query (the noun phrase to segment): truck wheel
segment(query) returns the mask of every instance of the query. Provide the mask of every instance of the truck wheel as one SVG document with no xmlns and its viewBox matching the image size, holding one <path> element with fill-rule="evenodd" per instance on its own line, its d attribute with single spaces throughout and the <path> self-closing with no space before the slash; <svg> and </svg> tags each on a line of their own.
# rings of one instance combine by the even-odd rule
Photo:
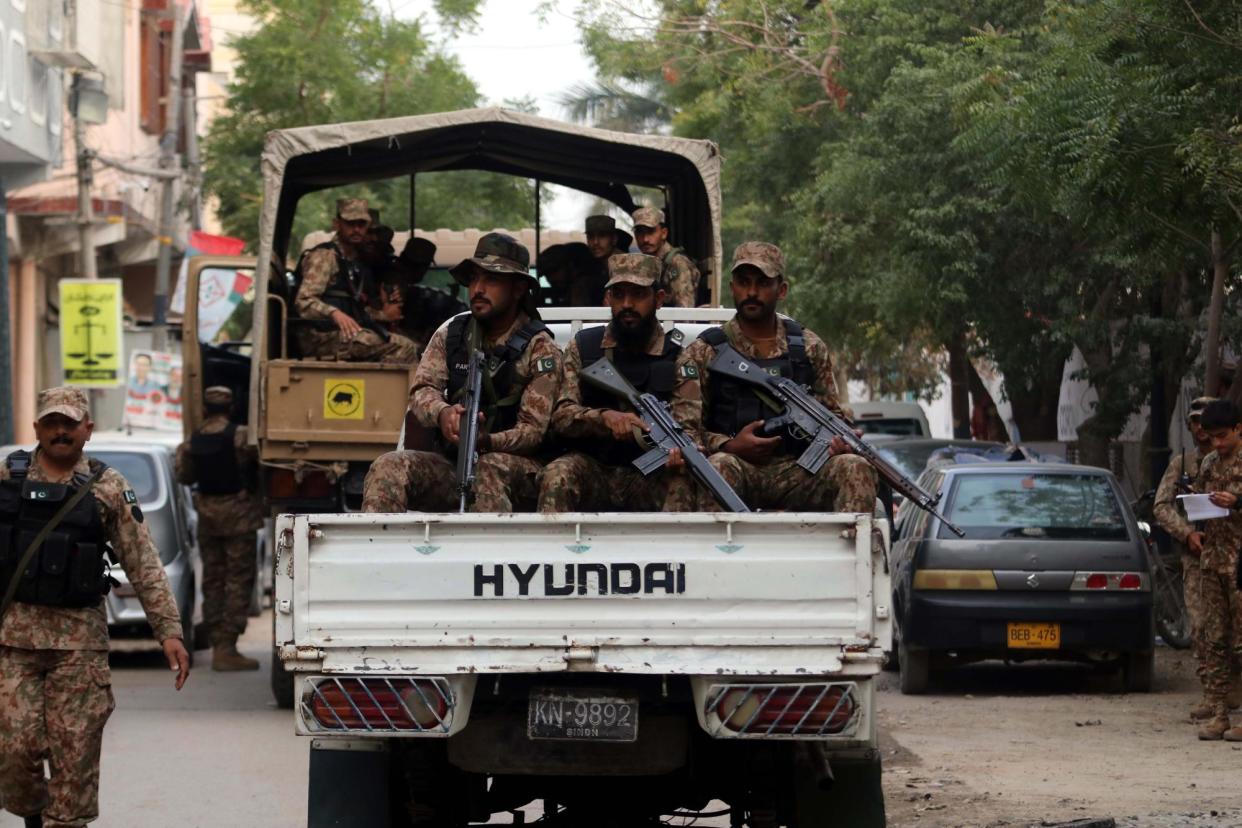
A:
<svg viewBox="0 0 1242 828">
<path fill-rule="evenodd" d="M 899 642 L 898 648 L 900 679 L 900 691 L 906 695 L 919 695 L 926 692 L 930 678 L 930 653 L 925 649 L 909 647 L 902 638 Z"/>
<path fill-rule="evenodd" d="M 1126 692 L 1147 693 L 1151 691 L 1154 677 L 1154 649 L 1143 652 L 1131 652 L 1124 655 L 1122 661 L 1122 675 L 1123 687 Z"/>
<path fill-rule="evenodd" d="M 870 758 L 851 760 L 830 760 L 833 780 L 825 791 L 809 773 L 797 773 L 794 801 L 793 828 L 884 828 L 887 822 L 881 778 L 882 774 L 881 760 L 878 754 L 873 752 Z"/>
<path fill-rule="evenodd" d="M 289 710 L 294 708 L 294 695 L 295 675 L 285 670 L 275 643 L 275 611 L 273 611 L 272 630 L 272 648 L 269 677 L 271 693 L 278 708 Z"/>
</svg>

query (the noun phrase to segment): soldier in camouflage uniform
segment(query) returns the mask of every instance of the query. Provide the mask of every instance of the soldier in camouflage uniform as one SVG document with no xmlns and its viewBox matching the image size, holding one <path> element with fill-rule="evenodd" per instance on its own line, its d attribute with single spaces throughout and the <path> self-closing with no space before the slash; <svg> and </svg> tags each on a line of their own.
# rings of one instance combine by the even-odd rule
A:
<svg viewBox="0 0 1242 828">
<path fill-rule="evenodd" d="M 1193 452 L 1173 455 L 1156 491 L 1153 507 L 1153 515 L 1158 523 L 1170 536 L 1182 560 L 1184 597 L 1191 628 L 1191 637 L 1198 678 L 1205 686 L 1205 698 L 1191 709 L 1191 718 L 1197 720 L 1213 718 L 1215 711 L 1207 700 L 1202 636 L 1203 614 L 1201 598 L 1202 576 L 1198 557 L 1191 554 L 1185 542 L 1195 528 L 1188 522 L 1175 498 L 1189 490 L 1182 488 L 1182 481 L 1193 482 L 1198 475 L 1202 459 L 1212 450 L 1211 441 L 1200 425 L 1201 410 L 1215 398 L 1201 397 L 1191 401 L 1187 417 L 1187 425 L 1196 445 Z M 1242 689 L 1239 685 L 1239 658 L 1234 658 L 1231 687 L 1227 700 L 1231 710 L 1242 704 Z M 1242 613 L 1238 613 L 1232 633 L 1232 641 L 1242 640 Z"/>
<path fill-rule="evenodd" d="M 337 214 L 333 224 L 335 232 L 333 239 L 306 252 L 298 267 L 301 279 L 294 302 L 298 316 L 304 321 L 296 326 L 302 355 L 308 358 L 380 362 L 405 365 L 417 364 L 418 347 L 404 336 L 387 332 L 372 319 L 368 307 L 367 290 L 374 290 L 367 267 L 359 260 L 371 220 L 366 201 L 362 199 L 340 199 L 337 203 Z"/>
<path fill-rule="evenodd" d="M 179 612 L 132 487 L 119 472 L 89 459 L 82 451 L 94 428 L 85 391 L 64 386 L 39 393 L 35 429 L 39 444 L 33 454 L 14 453 L 0 468 L 0 532 L 7 533 L 10 557 L 0 557 L 0 591 L 7 592 L 20 556 L 34 539 L 40 515 L 45 526 L 60 509 L 21 495 L 36 489 L 63 502 L 84 485 L 91 488 L 48 536 L 25 571 L 29 574 L 16 585 L 16 597 L 0 620 L 0 799 L 8 811 L 25 818 L 25 825 L 65 828 L 84 825 L 98 817 L 99 766 L 104 725 L 114 707 L 108 659 L 108 634 L 101 563 L 97 597 L 93 586 L 74 592 L 57 589 L 43 556 L 65 554 L 84 562 L 87 548 L 97 553 L 108 543 L 137 594 L 171 668 L 177 671 L 175 686 L 180 691 L 190 671 Z M 50 765 L 50 779 L 44 777 L 44 760 Z"/>
<path fill-rule="evenodd" d="M 875 505 L 877 479 L 874 469 L 859 456 L 848 453 L 842 440 L 833 440 L 833 455 L 816 476 L 808 473 L 795 462 L 806 443 L 786 432 L 767 437 L 761 435 L 762 422 L 783 413 L 775 404 L 740 383 L 712 377 L 709 367 L 719 349 L 727 343 L 768 371 L 777 371 L 808 387 L 815 398 L 844 419 L 851 417 L 839 403 L 831 357 L 822 339 L 790 319 L 778 316 L 777 303 L 787 295 L 783 255 L 776 246 L 761 242 L 745 242 L 734 251 L 731 286 L 737 314 L 720 328 L 710 328 L 684 350 L 677 364 L 678 383 L 673 394 L 673 413 L 710 456 L 710 460 L 750 508 L 872 513 Z M 718 510 L 713 498 L 700 495 L 700 509 Z"/>
<path fill-rule="evenodd" d="M 216 385 L 204 391 L 206 417 L 201 429 L 176 449 L 175 472 L 179 483 L 196 486 L 194 501 L 198 517 L 197 531 L 203 570 L 203 615 L 213 651 L 212 670 L 219 671 L 257 670 L 260 663 L 237 652 L 237 640 L 246 628 L 256 573 L 256 533 L 263 525 L 262 504 L 255 490 L 257 478 L 257 450 L 248 444 L 246 427 L 229 422 L 234 400 L 231 389 Z"/>
<path fill-rule="evenodd" d="M 639 248 L 643 253 L 655 257 L 660 261 L 662 269 L 662 282 L 668 297 L 666 304 L 670 306 L 691 308 L 696 306 L 698 289 L 701 279 L 700 272 L 692 260 L 679 248 L 674 247 L 668 242 L 669 232 L 663 209 L 644 207 L 634 211 L 633 216 L 635 238 Z"/>
<path fill-rule="evenodd" d="M 1230 510 L 1228 516 L 1205 521 L 1205 530 L 1192 532 L 1186 537 L 1191 553 L 1199 556 L 1201 578 L 1202 632 L 1206 698 L 1213 709 L 1213 716 L 1199 731 L 1199 739 L 1242 741 L 1242 727 L 1231 727 L 1227 697 L 1230 688 L 1231 652 L 1238 654 L 1239 641 L 1230 639 L 1242 599 L 1235 581 L 1242 538 L 1242 427 L 1236 406 L 1228 400 L 1216 400 L 1203 407 L 1200 425 L 1210 437 L 1214 451 L 1204 458 L 1194 486 L 1195 491 L 1210 494 L 1213 505 Z"/>
<path fill-rule="evenodd" d="M 562 356 L 549 331 L 538 318 L 531 292 L 537 284 L 529 272 L 529 252 L 511 236 L 492 232 L 479 240 L 474 256 L 452 269 L 452 276 L 469 290 L 470 313 L 457 316 L 433 335 L 415 377 L 410 408 L 421 427 L 436 430 L 447 451 L 396 451 L 380 456 L 372 465 L 364 481 L 363 510 L 368 512 L 451 511 L 458 507 L 455 456 L 463 407 L 455 401 L 465 384 L 471 350 L 481 349 L 488 358 L 484 383 L 473 508 L 477 512 L 509 512 L 534 507 L 540 463 L 534 457 L 542 442 L 559 388 Z"/>
<path fill-rule="evenodd" d="M 551 429 L 558 445 L 574 450 L 548 464 L 541 473 L 538 510 L 546 513 L 624 510 L 659 511 L 664 505 L 669 487 L 691 487 L 688 477 L 673 470 L 680 465 L 680 450 L 664 471 L 645 478 L 631 463 L 645 451 L 634 435 L 648 428 L 636 413 L 618 410 L 619 400 L 581 380 L 582 369 L 606 358 L 640 391 L 669 401 L 674 383 L 676 358 L 681 350 L 682 333 L 675 329 L 665 334 L 655 316 L 666 294 L 659 286 L 660 264 L 654 257 L 629 253 L 613 255 L 608 261 L 610 275 L 605 296 L 612 310 L 612 323 L 581 330 L 566 349 L 561 389 L 551 418 Z"/>
</svg>

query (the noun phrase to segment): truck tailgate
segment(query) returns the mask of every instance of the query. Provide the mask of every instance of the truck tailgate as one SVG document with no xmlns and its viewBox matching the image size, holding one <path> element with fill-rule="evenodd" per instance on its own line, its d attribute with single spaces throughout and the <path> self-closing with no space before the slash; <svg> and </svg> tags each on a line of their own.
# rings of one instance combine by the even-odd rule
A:
<svg viewBox="0 0 1242 828">
<path fill-rule="evenodd" d="M 520 514 L 282 515 L 277 526 L 277 643 L 290 667 L 328 672 L 366 670 L 433 673 L 458 672 L 609 671 L 700 674 L 849 672 L 850 655 L 869 661 L 879 657 L 877 618 L 886 618 L 887 579 L 881 563 L 872 561 L 871 518 L 859 515 L 809 513 L 733 514 Z"/>
</svg>

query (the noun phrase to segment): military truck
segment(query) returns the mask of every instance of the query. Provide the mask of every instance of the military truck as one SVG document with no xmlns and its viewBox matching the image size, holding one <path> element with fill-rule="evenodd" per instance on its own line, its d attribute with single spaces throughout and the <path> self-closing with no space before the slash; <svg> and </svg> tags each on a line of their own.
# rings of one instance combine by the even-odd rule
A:
<svg viewBox="0 0 1242 828">
<path fill-rule="evenodd" d="M 306 361 L 292 347 L 289 282 L 279 266 L 255 284 L 253 337 L 241 346 L 226 338 L 205 342 L 186 370 L 199 386 L 249 376 L 244 395 L 263 466 L 263 487 L 278 517 L 273 538 L 275 585 L 273 691 L 310 747 L 309 826 L 462 826 L 481 823 L 539 801 L 549 824 L 605 826 L 658 825 L 671 814 L 706 816 L 720 799 L 736 827 L 884 825 L 872 686 L 889 640 L 885 524 L 874 541 L 872 515 L 798 514 L 354 515 L 368 462 L 401 441 L 409 372 L 377 364 Z M 495 108 L 276 131 L 266 141 L 259 262 L 287 262 L 297 202 L 311 192 L 365 181 L 465 169 L 494 171 L 573 188 L 631 213 L 642 191 L 668 214 L 674 241 L 706 270 L 713 306 L 720 290 L 720 157 L 711 142 L 591 129 Z M 552 308 L 542 314 L 563 347 L 581 327 L 606 323 L 607 308 Z M 732 312 L 707 307 L 661 310 L 661 323 L 692 337 Z M 534 251 L 542 248 L 537 196 Z"/>
</svg>

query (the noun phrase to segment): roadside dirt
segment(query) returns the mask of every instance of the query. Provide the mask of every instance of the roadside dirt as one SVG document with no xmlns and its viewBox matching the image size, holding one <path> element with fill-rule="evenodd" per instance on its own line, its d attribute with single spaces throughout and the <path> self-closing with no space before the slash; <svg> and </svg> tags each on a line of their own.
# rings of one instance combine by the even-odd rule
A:
<svg viewBox="0 0 1242 828">
<path fill-rule="evenodd" d="M 1187 713 L 1200 694 L 1190 653 L 1159 649 L 1155 687 L 1151 694 L 1121 694 L 1117 677 L 1075 665 L 983 663 L 940 673 L 927 696 L 901 696 L 893 673 L 882 676 L 878 701 L 888 821 L 893 828 L 936 828 L 1058 825 L 1088 818 L 1112 818 L 1119 828 L 1177 828 L 1181 826 L 1242 826 L 1242 744 L 1199 741 Z"/>
</svg>

